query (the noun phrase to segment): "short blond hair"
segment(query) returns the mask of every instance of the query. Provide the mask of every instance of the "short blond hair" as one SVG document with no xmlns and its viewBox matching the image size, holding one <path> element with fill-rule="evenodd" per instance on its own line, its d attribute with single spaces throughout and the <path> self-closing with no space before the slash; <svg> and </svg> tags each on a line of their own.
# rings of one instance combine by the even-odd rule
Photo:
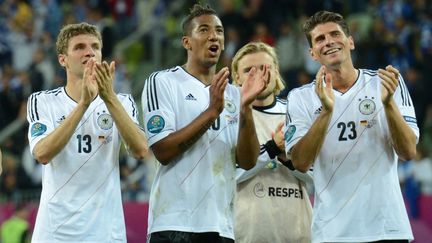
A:
<svg viewBox="0 0 432 243">
<path fill-rule="evenodd" d="M 60 32 L 57 38 L 56 45 L 56 47 L 57 55 L 62 54 L 66 54 L 68 49 L 69 41 L 71 38 L 82 34 L 87 34 L 95 36 L 99 41 L 101 45 L 101 49 L 102 47 L 102 38 L 100 32 L 98 31 L 96 26 L 83 22 L 81 23 L 73 24 L 69 24 L 63 27 Z"/>
<path fill-rule="evenodd" d="M 248 54 L 252 54 L 262 52 L 266 53 L 272 57 L 274 66 L 275 66 L 276 70 L 279 70 L 279 64 L 277 55 L 274 48 L 262 42 L 252 42 L 247 44 L 237 51 L 237 52 L 233 58 L 231 66 L 231 75 L 233 82 L 237 85 L 239 85 L 238 80 L 235 79 L 238 73 L 238 64 L 241 59 Z M 283 80 L 279 72 L 278 77 L 276 77 L 276 86 L 273 91 L 275 95 L 278 95 L 285 87 Z"/>
</svg>

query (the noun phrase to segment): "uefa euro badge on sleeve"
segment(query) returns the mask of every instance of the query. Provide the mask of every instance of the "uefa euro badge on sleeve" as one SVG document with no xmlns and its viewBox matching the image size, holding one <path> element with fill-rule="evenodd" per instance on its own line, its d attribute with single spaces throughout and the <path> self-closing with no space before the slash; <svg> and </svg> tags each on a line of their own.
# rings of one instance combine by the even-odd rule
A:
<svg viewBox="0 0 432 243">
<path fill-rule="evenodd" d="M 292 138 L 296 130 L 296 127 L 294 125 L 290 125 L 289 127 L 288 125 L 287 131 L 286 129 L 285 135 L 284 137 L 286 142 L 289 142 Z"/>
<path fill-rule="evenodd" d="M 47 129 L 46 125 L 45 125 L 41 123 L 34 123 L 31 128 L 31 135 L 32 137 L 36 137 L 41 135 L 45 133 Z"/>
<path fill-rule="evenodd" d="M 155 115 L 151 117 L 147 123 L 147 128 L 149 132 L 155 134 L 161 132 L 165 125 L 165 121 L 164 120 L 161 116 L 157 115 Z"/>
</svg>

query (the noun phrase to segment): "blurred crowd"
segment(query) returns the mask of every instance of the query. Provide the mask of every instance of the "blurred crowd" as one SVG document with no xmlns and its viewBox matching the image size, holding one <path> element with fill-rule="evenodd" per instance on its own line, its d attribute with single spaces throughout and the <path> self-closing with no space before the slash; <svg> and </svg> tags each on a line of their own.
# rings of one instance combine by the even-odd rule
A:
<svg viewBox="0 0 432 243">
<path fill-rule="evenodd" d="M 115 88 L 117 92 L 132 93 L 138 105 L 144 80 L 151 71 L 183 63 L 185 54 L 180 42 L 181 34 L 180 21 L 196 1 L 188 0 L 72 0 L 0 0 L 0 145 L 4 152 L 3 165 L 4 171 L 0 181 L 0 202 L 11 201 L 37 201 L 40 195 L 41 167 L 32 157 L 28 148 L 26 116 L 26 99 L 32 92 L 55 88 L 65 84 L 65 74 L 58 64 L 55 49 L 55 38 L 63 24 L 86 21 L 99 27 L 103 37 L 103 59 L 116 60 L 116 71 Z M 370 0 L 366 1 L 346 0 L 210 0 L 206 2 L 217 10 L 225 27 L 225 49 L 219 66 L 230 66 L 231 60 L 238 49 L 247 42 L 261 40 L 277 48 L 281 73 L 288 87 L 279 95 L 284 99 L 289 90 L 311 81 L 320 66 L 309 58 L 308 44 L 300 28 L 306 17 L 318 10 L 325 9 L 342 13 L 348 20 L 355 42 L 356 51 L 354 57 L 355 67 L 371 69 L 382 68 L 389 64 L 398 68 L 404 77 L 415 106 L 418 124 L 421 130 L 418 158 L 403 165 L 400 175 L 403 187 L 408 189 L 407 177 L 412 179 L 414 188 L 407 191 L 418 190 L 419 193 L 432 194 L 432 96 L 428 94 L 432 87 L 432 83 L 428 80 L 431 75 L 432 59 L 432 0 Z M 155 166 L 154 158 L 150 158 L 145 161 L 138 161 L 130 157 L 124 152 L 121 157 L 121 173 L 123 185 L 123 200 L 147 201 Z M 22 125 L 14 133 L 7 132 L 21 121 Z M 116 51 L 119 45 L 127 47 Z"/>
</svg>

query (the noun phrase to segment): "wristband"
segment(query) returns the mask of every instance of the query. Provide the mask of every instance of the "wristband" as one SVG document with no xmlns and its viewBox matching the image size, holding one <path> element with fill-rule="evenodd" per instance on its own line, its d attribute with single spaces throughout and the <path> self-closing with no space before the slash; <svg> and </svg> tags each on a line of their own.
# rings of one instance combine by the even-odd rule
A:
<svg viewBox="0 0 432 243">
<path fill-rule="evenodd" d="M 282 153 L 282 152 L 276 144 L 274 140 L 272 139 L 265 143 L 264 146 L 271 159 L 273 159 L 278 155 Z"/>
</svg>

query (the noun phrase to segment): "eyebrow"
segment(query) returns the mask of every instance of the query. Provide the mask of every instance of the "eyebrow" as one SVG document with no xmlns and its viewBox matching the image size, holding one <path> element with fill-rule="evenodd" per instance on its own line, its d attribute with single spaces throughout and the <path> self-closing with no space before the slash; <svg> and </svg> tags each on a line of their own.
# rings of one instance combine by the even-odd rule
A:
<svg viewBox="0 0 432 243">
<path fill-rule="evenodd" d="M 86 45 L 86 43 L 82 42 L 78 42 L 80 43 L 75 43 L 77 44 L 73 45 L 74 49 L 76 47 L 82 47 Z M 98 42 L 94 42 L 90 44 L 92 47 L 99 47 L 102 45 Z"/>
</svg>

